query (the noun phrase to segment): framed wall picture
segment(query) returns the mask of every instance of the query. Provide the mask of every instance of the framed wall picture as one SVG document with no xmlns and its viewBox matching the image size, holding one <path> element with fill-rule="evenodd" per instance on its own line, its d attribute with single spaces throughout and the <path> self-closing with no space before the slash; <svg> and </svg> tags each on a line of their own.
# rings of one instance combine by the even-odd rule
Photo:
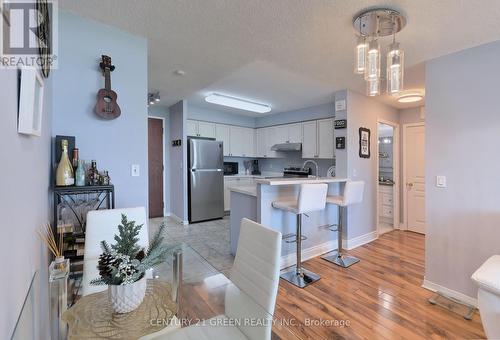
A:
<svg viewBox="0 0 500 340">
<path fill-rule="evenodd" d="M 35 69 L 21 69 L 21 79 L 19 99 L 18 129 L 18 133 L 37 136 L 41 136 L 42 125 L 43 105 L 44 82 L 39 72 Z"/>
<path fill-rule="evenodd" d="M 370 158 L 370 137 L 371 133 L 369 129 L 361 127 L 359 129 L 359 157 L 364 158 Z"/>
</svg>

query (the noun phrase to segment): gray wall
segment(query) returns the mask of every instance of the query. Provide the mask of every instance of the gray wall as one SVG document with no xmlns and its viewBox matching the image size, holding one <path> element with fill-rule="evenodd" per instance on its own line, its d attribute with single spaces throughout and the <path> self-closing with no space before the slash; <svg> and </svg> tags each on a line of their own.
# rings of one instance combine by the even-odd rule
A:
<svg viewBox="0 0 500 340">
<path fill-rule="evenodd" d="M 95 159 L 100 170 L 107 169 L 115 186 L 117 207 L 148 206 L 147 127 L 147 44 L 144 38 L 129 34 L 112 27 L 80 17 L 62 10 L 59 13 L 59 69 L 54 72 L 54 112 L 53 135 L 74 135 L 80 151 L 80 157 L 87 161 Z M 104 87 L 104 79 L 99 70 L 98 64 L 101 54 L 106 54 L 111 56 L 116 69 L 112 74 L 112 88 L 118 93 L 118 103 L 121 108 L 121 117 L 107 121 L 98 118 L 93 111 L 98 89 Z M 131 177 L 131 164 L 140 164 L 140 177 Z"/>
<path fill-rule="evenodd" d="M 38 277 L 35 287 L 35 312 L 37 317 L 34 321 L 35 327 L 33 338 L 49 339 L 48 320 L 48 255 L 36 232 L 44 224 L 51 220 L 50 188 L 51 164 L 52 106 L 52 79 L 45 79 L 44 108 L 41 137 L 33 137 L 17 134 L 17 71 L 1 69 L 0 74 L 0 157 L 2 165 L 0 180 L 0 215 L 2 219 L 2 236 L 0 240 L 0 255 L 4 264 L 4 272 L 0 281 L 0 339 L 9 339 L 13 330 L 34 273 L 38 271 Z"/>
<path fill-rule="evenodd" d="M 469 277 L 488 257 L 500 253 L 500 235 L 499 231 L 500 211 L 500 161 L 498 155 L 498 139 L 500 135 L 500 110 L 498 106 L 498 97 L 500 73 L 499 63 L 500 41 L 459 52 L 429 61 L 426 68 L 426 202 L 427 215 L 426 256 L 426 279 L 432 282 L 472 297 L 476 297 L 476 289 Z M 438 188 L 434 186 L 436 174 L 447 176 L 447 188 Z"/>
<path fill-rule="evenodd" d="M 265 116 L 256 118 L 256 128 L 275 125 L 299 122 L 307 120 L 312 120 L 333 117 L 334 113 L 334 108 L 333 103 L 329 103 L 321 105 L 292 111 L 284 112 Z"/>
<path fill-rule="evenodd" d="M 183 221 L 188 221 L 188 208 L 187 185 L 187 134 L 186 130 L 187 110 L 187 105 L 186 101 L 181 101 L 169 107 L 170 121 L 170 141 L 179 139 L 182 141 L 181 146 L 173 147 L 169 142 L 170 166 L 170 201 L 171 213 Z"/>
<path fill-rule="evenodd" d="M 170 116 L 168 107 L 153 105 L 148 108 L 148 113 L 149 117 L 158 117 L 164 119 L 164 139 L 165 143 L 163 147 L 164 149 L 164 182 L 165 212 L 168 213 L 171 211 L 170 204 L 170 163 L 169 161 L 170 157 L 169 153 L 170 143 Z"/>
<path fill-rule="evenodd" d="M 363 202 L 348 208 L 347 233 L 347 240 L 370 233 L 377 229 L 376 222 L 376 203 L 378 182 L 377 175 L 377 140 L 376 136 L 377 130 L 377 119 L 382 118 L 388 120 L 393 120 L 399 118 L 397 110 L 358 93 L 348 90 L 347 93 L 347 118 L 348 122 L 347 135 L 347 177 L 353 180 L 361 180 L 365 181 L 365 189 Z M 359 157 L 359 127 L 364 127 L 370 129 L 371 133 L 371 157 L 368 159 Z"/>
</svg>

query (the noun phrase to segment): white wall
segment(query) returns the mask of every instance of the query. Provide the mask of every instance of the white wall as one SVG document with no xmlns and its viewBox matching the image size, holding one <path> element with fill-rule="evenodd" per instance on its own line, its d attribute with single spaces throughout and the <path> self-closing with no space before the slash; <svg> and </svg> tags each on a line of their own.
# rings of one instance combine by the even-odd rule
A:
<svg viewBox="0 0 500 340">
<path fill-rule="evenodd" d="M 426 203 L 427 215 L 426 255 L 426 279 L 432 282 L 471 297 L 476 297 L 476 289 L 469 277 L 488 257 L 500 253 L 500 162 L 498 154 L 500 131 L 500 111 L 498 102 L 500 71 L 499 63 L 500 41 L 466 50 L 429 61 L 426 65 Z M 447 176 L 447 188 L 438 188 L 434 186 L 436 174 Z"/>
<path fill-rule="evenodd" d="M 0 340 L 10 338 L 34 273 L 39 272 L 35 289 L 36 301 L 35 338 L 48 339 L 48 258 L 46 249 L 42 244 L 36 232 L 44 224 L 51 220 L 51 209 L 49 189 L 51 173 L 52 79 L 45 80 L 44 111 L 41 137 L 24 136 L 17 133 L 17 104 L 18 96 L 16 71 L 1 69 L 0 74 L 0 158 L 2 166 L 0 181 L 0 215 L 2 219 L 2 235 L 0 239 L 0 257 L 4 266 L 0 281 Z"/>
<path fill-rule="evenodd" d="M 186 101 L 181 101 L 169 107 L 170 117 L 170 141 L 169 145 L 170 161 L 170 199 L 171 213 L 176 217 L 184 221 L 188 220 L 187 174 L 187 133 L 186 129 L 187 111 L 187 105 Z M 173 147 L 171 141 L 179 139 L 183 142 L 180 146 Z"/>
<path fill-rule="evenodd" d="M 380 118 L 397 122 L 399 118 L 397 110 L 393 108 L 380 103 L 366 96 L 353 91 L 347 90 L 347 97 L 347 177 L 353 180 L 361 180 L 365 181 L 365 186 L 364 199 L 362 203 L 348 208 L 346 238 L 351 239 L 374 232 L 377 228 L 376 222 L 377 218 L 376 204 L 378 183 L 377 172 L 377 119 Z M 368 159 L 359 157 L 359 127 L 369 128 L 371 132 L 371 155 Z"/>
</svg>

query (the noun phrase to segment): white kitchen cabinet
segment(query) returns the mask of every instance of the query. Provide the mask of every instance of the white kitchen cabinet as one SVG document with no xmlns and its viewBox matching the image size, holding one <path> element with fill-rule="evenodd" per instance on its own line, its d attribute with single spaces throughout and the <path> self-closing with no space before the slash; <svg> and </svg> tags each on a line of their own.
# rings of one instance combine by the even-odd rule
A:
<svg viewBox="0 0 500 340">
<path fill-rule="evenodd" d="M 277 139 L 274 134 L 275 134 L 275 128 L 273 127 L 271 128 L 260 128 L 256 129 L 255 138 L 255 156 L 263 158 L 273 158 L 277 157 L 277 153 L 270 148 L 276 143 Z"/>
<path fill-rule="evenodd" d="M 303 142 L 302 143 L 302 158 L 317 158 L 330 159 L 334 158 L 334 123 L 333 119 L 323 119 L 325 120 L 311 121 L 302 123 Z"/>
<path fill-rule="evenodd" d="M 291 143 L 302 143 L 303 139 L 302 130 L 302 126 L 301 122 L 296 124 L 289 124 L 288 127 L 288 142 Z"/>
<path fill-rule="evenodd" d="M 199 121 L 198 124 L 198 131 L 199 137 L 214 138 L 216 137 L 216 124 L 214 123 Z"/>
<path fill-rule="evenodd" d="M 318 158 L 329 159 L 334 157 L 334 119 L 325 119 L 317 121 L 318 141 L 318 150 L 317 152 Z"/>
<path fill-rule="evenodd" d="M 393 225 L 394 210 L 393 191 L 393 186 L 379 185 L 378 193 L 379 209 L 379 221 L 386 224 Z"/>
<path fill-rule="evenodd" d="M 198 122 L 193 120 L 187 120 L 187 136 L 194 136 L 194 137 L 198 136 Z"/>
<path fill-rule="evenodd" d="M 216 137 L 215 137 L 217 141 L 222 141 L 223 143 L 223 155 L 226 156 L 230 156 L 230 125 L 216 124 L 215 131 L 216 129 Z"/>
<path fill-rule="evenodd" d="M 288 126 L 286 125 L 280 125 L 275 127 L 274 132 L 275 135 L 274 140 L 276 142 L 275 144 L 287 143 L 288 141 Z"/>
<path fill-rule="evenodd" d="M 216 124 L 214 123 L 200 121 L 192 120 L 187 120 L 187 135 L 189 136 L 196 137 L 215 138 L 216 136 Z"/>
<path fill-rule="evenodd" d="M 254 132 L 252 128 L 241 127 L 237 126 L 230 126 L 230 156 L 237 157 L 254 157 Z"/>
<path fill-rule="evenodd" d="M 303 137 L 302 148 L 302 158 L 315 158 L 319 157 L 317 152 L 318 150 L 317 143 L 318 145 L 317 125 L 317 121 L 310 121 L 302 123 L 302 133 Z"/>
</svg>

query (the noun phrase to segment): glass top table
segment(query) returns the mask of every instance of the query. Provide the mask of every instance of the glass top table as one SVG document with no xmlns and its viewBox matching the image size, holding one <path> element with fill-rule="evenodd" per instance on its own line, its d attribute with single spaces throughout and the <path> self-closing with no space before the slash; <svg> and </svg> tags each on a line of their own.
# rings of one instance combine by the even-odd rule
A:
<svg viewBox="0 0 500 340">
<path fill-rule="evenodd" d="M 81 298 L 67 311 L 63 314 L 63 320 L 68 323 L 68 339 L 97 339 L 101 338 L 112 339 L 168 339 L 168 332 L 180 328 L 196 325 L 196 327 L 230 327 L 245 338 L 263 339 L 270 338 L 272 328 L 272 339 L 299 339 L 293 335 L 288 327 L 283 327 L 281 320 L 277 320 L 259 303 L 258 298 L 248 295 L 226 276 L 211 265 L 191 247 L 184 243 L 169 244 L 169 254 L 167 260 L 153 270 L 152 279 L 148 280 L 148 287 L 144 301 L 136 310 L 125 314 L 114 314 L 107 300 L 107 291 L 91 294 Z"/>
</svg>

